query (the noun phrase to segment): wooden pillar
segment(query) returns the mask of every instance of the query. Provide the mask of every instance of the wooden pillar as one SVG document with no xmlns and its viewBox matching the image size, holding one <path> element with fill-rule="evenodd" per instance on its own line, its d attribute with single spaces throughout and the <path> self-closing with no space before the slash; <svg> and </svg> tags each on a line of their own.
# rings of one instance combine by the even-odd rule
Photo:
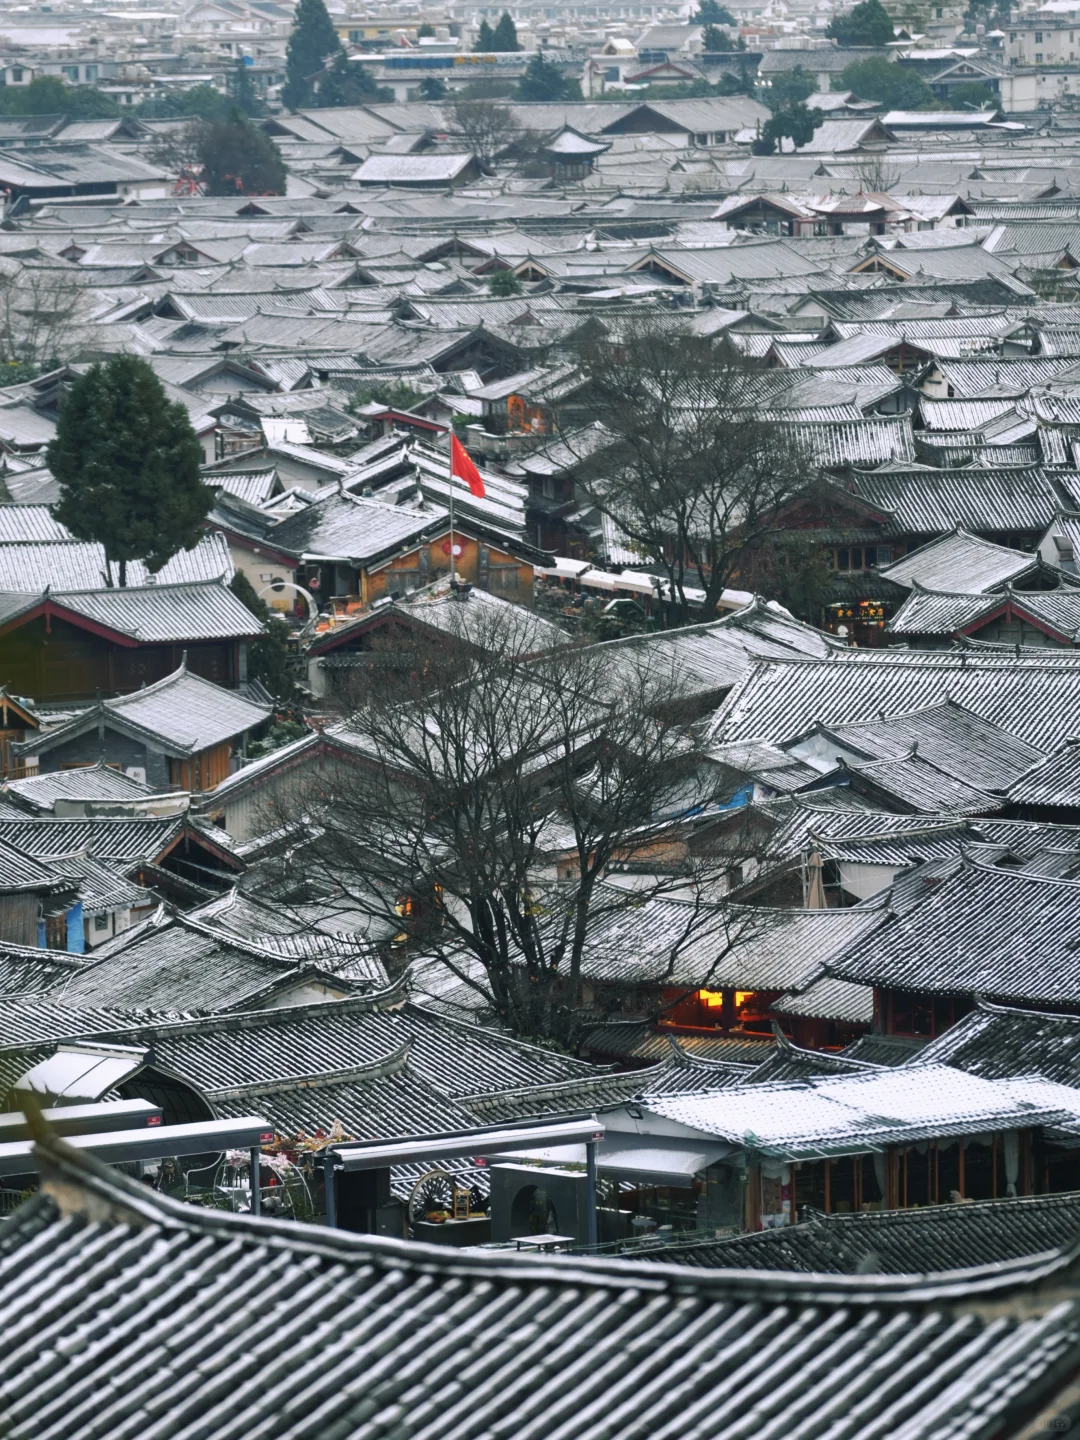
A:
<svg viewBox="0 0 1080 1440">
<path fill-rule="evenodd" d="M 862 1208 L 863 1186 L 863 1155 L 853 1157 L 853 1202 L 855 1213 L 860 1212 Z"/>
<path fill-rule="evenodd" d="M 999 1136 L 995 1133 L 992 1138 L 991 1151 L 991 1198 L 997 1199 L 997 1167 L 999 1148 Z"/>
<path fill-rule="evenodd" d="M 966 1155 L 963 1137 L 958 1137 L 958 1186 L 961 1199 L 965 1198 L 966 1180 L 965 1155 Z"/>
<path fill-rule="evenodd" d="M 933 1183 L 931 1203 L 936 1204 L 940 1203 L 940 1153 L 938 1143 L 936 1140 L 932 1142 L 933 1168 Z"/>
<path fill-rule="evenodd" d="M 790 1204 L 789 1219 L 789 1223 L 793 1224 L 797 1223 L 797 1192 L 796 1165 L 793 1161 L 789 1167 L 790 1180 L 789 1189 L 789 1198 Z"/>
<path fill-rule="evenodd" d="M 721 1017 L 721 1029 L 726 1034 L 732 1029 L 735 1022 L 735 990 L 726 988 L 722 992 Z"/>
<path fill-rule="evenodd" d="M 824 1193 L 825 1197 L 824 1204 L 825 1214 L 831 1213 L 831 1180 L 832 1162 L 829 1158 L 824 1161 Z"/>
<path fill-rule="evenodd" d="M 749 1158 L 744 1195 L 744 1231 L 758 1231 L 761 1227 L 761 1199 L 759 1162 Z"/>
<path fill-rule="evenodd" d="M 1032 1175 L 1031 1158 L 1031 1130 L 1026 1130 L 1021 1133 L 1021 1194 L 1026 1195 L 1031 1195 L 1031 1179 Z"/>
<path fill-rule="evenodd" d="M 904 1148 L 901 1153 L 902 1173 L 902 1208 L 908 1208 L 908 1149 Z"/>
</svg>

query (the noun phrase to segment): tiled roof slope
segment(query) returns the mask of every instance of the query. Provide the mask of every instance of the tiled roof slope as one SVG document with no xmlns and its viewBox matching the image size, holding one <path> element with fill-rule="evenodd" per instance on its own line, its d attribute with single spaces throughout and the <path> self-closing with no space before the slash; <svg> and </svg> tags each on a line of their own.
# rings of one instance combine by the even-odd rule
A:
<svg viewBox="0 0 1080 1440">
<path fill-rule="evenodd" d="M 931 890 L 922 903 L 893 918 L 852 946 L 844 956 L 826 963 L 829 973 L 857 983 L 913 991 L 984 996 L 1047 1006 L 1080 1004 L 1080 952 L 1075 945 L 1080 929 L 1080 882 L 1045 878 L 967 862 L 957 873 Z"/>
<path fill-rule="evenodd" d="M 756 1434 L 864 1436 L 875 1434 L 934 1440 L 1007 1432 L 1051 1402 L 1080 1350 L 1080 1313 L 1074 1302 L 1038 1304 L 1038 1285 L 1055 1282 L 1069 1260 L 1057 1257 L 1001 1271 L 970 1271 L 966 1293 L 931 1279 L 904 1282 L 884 1276 L 818 1277 L 720 1272 L 629 1262 L 478 1254 L 193 1209 L 162 1198 L 53 1141 L 38 1154 L 48 1190 L 5 1226 L 0 1243 L 0 1297 L 5 1313 L 5 1355 L 1 1365 L 9 1440 L 72 1440 L 78 1433 L 190 1433 L 212 1440 L 271 1431 L 287 1440 L 358 1440 L 381 1433 L 407 1440 L 512 1435 L 521 1440 L 658 1440 L 735 1436 L 751 1413 Z M 983 1315 L 982 1296 L 1037 1303 L 996 1306 L 996 1319 Z"/>
<path fill-rule="evenodd" d="M 1080 710 L 1080 660 L 1069 652 L 1049 652 L 1019 657 L 952 652 L 852 651 L 839 658 L 824 660 L 775 660 L 755 663 L 717 711 L 712 736 L 721 743 L 753 738 L 782 743 L 808 729 L 817 720 L 827 725 L 848 724 L 941 703 L 949 698 L 1047 754 L 1075 732 L 1075 716 Z"/>
<path fill-rule="evenodd" d="M 927 1274 L 998 1263 L 1072 1246 L 1080 1237 L 1080 1192 L 1045 1196 L 1003 1199 L 893 1211 L 850 1214 L 815 1215 L 800 1225 L 732 1238 L 668 1246 L 644 1253 L 645 1258 L 696 1266 L 826 1274 Z"/>
</svg>

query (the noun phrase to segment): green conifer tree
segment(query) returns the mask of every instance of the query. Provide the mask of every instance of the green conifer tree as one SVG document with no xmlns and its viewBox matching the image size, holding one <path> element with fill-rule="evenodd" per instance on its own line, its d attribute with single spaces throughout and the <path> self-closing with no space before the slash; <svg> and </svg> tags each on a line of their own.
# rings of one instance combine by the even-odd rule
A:
<svg viewBox="0 0 1080 1440">
<path fill-rule="evenodd" d="M 206 194 L 214 196 L 243 194 L 266 195 L 285 194 L 286 171 L 278 149 L 267 135 L 249 123 L 235 107 L 225 121 L 196 121 L 194 128 L 195 146 Z"/>
<path fill-rule="evenodd" d="M 318 108 L 353 106 L 392 101 L 394 92 L 388 87 L 379 86 L 363 64 L 347 57 L 344 53 L 340 51 L 319 81 L 317 92 L 311 104 Z"/>
<path fill-rule="evenodd" d="M 286 76 L 281 95 L 283 103 L 290 109 L 298 109 L 312 104 L 315 96 L 314 78 L 323 70 L 326 63 L 342 51 L 341 43 L 323 0 L 299 0 L 286 52 Z"/>
<path fill-rule="evenodd" d="M 523 101 L 551 102 L 574 98 L 573 86 L 562 74 L 555 64 L 546 60 L 541 52 L 537 52 L 529 61 L 525 72 L 518 86 L 518 98 Z"/>
<path fill-rule="evenodd" d="M 496 52 L 509 53 L 520 51 L 521 47 L 518 42 L 516 29 L 513 20 L 508 11 L 504 11 L 494 30 L 491 48 Z"/>
<path fill-rule="evenodd" d="M 480 23 L 476 44 L 476 51 L 483 53 L 494 51 L 494 32 L 486 19 Z"/>
<path fill-rule="evenodd" d="M 102 543 L 109 563 L 118 565 L 119 585 L 126 585 L 126 563 L 139 559 L 155 574 L 178 551 L 194 547 L 202 532 L 201 525 L 212 504 L 213 493 L 200 479 L 202 452 L 184 405 L 170 401 L 154 371 L 142 358 L 119 354 L 103 364 L 95 364 L 73 384 L 61 409 L 56 436 L 47 449 L 48 464 L 62 491 L 53 513 L 77 538 Z"/>
<path fill-rule="evenodd" d="M 247 116 L 253 117 L 265 114 L 265 107 L 257 93 L 252 78 L 251 67 L 245 63 L 244 59 L 240 57 L 228 79 L 228 91 L 232 103 Z"/>
</svg>

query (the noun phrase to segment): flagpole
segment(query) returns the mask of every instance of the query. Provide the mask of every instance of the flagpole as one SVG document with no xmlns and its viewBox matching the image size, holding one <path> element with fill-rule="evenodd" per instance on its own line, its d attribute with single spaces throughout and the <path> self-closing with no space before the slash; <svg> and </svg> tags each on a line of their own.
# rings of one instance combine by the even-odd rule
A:
<svg viewBox="0 0 1080 1440">
<path fill-rule="evenodd" d="M 450 580 L 453 585 L 456 578 L 456 572 L 454 546 L 454 479 L 453 456 L 453 428 L 451 422 L 450 431 L 449 460 L 449 484 L 450 488 L 449 503 L 450 543 Z"/>
</svg>

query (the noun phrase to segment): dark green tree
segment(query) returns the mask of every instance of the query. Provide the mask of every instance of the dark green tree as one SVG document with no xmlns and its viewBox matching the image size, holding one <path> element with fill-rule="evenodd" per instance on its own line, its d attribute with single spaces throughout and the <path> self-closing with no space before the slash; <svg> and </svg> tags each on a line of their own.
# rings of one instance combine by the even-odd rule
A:
<svg viewBox="0 0 1080 1440">
<path fill-rule="evenodd" d="M 229 97 L 233 105 L 249 117 L 256 117 L 265 114 L 265 107 L 257 92 L 252 79 L 251 68 L 242 58 L 237 60 L 236 64 L 228 79 Z"/>
<path fill-rule="evenodd" d="M 266 627 L 264 634 L 248 645 L 248 676 L 262 683 L 279 704 L 288 704 L 295 696 L 295 676 L 288 649 L 288 625 L 279 620 L 269 623 L 271 612 L 269 605 L 261 599 L 244 573 L 236 570 L 230 582 L 230 589 Z M 276 737 L 276 744 L 263 745 L 258 753 L 265 753 L 305 733 L 301 724 L 295 732 Z M 282 722 L 287 726 L 293 723 L 287 720 L 274 722 L 269 739 L 274 739 L 273 733 Z"/>
<path fill-rule="evenodd" d="M 421 99 L 431 102 L 439 101 L 445 98 L 447 94 L 447 88 L 444 82 L 437 77 L 430 76 L 423 78 L 418 87 L 418 92 Z"/>
<path fill-rule="evenodd" d="M 379 86 L 364 65 L 349 59 L 342 50 L 337 54 L 325 73 L 319 80 L 316 94 L 311 104 L 318 108 L 353 106 L 392 101 L 394 92 L 388 87 Z"/>
<path fill-rule="evenodd" d="M 212 504 L 213 493 L 200 479 L 202 452 L 184 405 L 169 400 L 160 380 L 146 361 L 132 355 L 117 355 L 103 364 L 96 364 L 74 382 L 63 404 L 55 437 L 47 449 L 48 465 L 61 488 L 61 499 L 54 508 L 55 517 L 78 538 L 102 543 L 109 565 L 117 564 L 119 584 L 125 586 L 127 562 L 141 559 L 154 574 L 179 550 L 192 548 L 200 539 L 202 523 Z"/>
<path fill-rule="evenodd" d="M 519 52 L 522 48 L 518 42 L 516 29 L 513 20 L 508 11 L 504 11 L 494 29 L 491 49 L 496 52 L 507 53 Z"/>
<path fill-rule="evenodd" d="M 434 38 L 436 34 L 435 29 L 430 23 L 424 22 L 417 28 L 417 39 Z"/>
<path fill-rule="evenodd" d="M 817 108 L 809 109 L 802 101 L 786 103 L 777 107 L 762 128 L 759 138 L 752 143 L 753 154 L 772 155 L 785 137 L 791 139 L 796 150 L 809 142 L 824 119 L 824 113 Z"/>
<path fill-rule="evenodd" d="M 280 195 L 285 193 L 286 171 L 277 148 L 268 136 L 250 124 L 240 112 L 234 109 L 228 119 L 220 121 L 197 121 L 193 138 L 206 194 L 211 196 L 254 195 Z"/>
<path fill-rule="evenodd" d="M 299 0 L 294 18 L 294 25 L 287 44 L 285 81 L 281 93 L 282 102 L 290 109 L 297 109 L 314 103 L 315 83 L 328 61 L 342 53 L 341 43 L 323 0 Z"/>
<path fill-rule="evenodd" d="M 566 79 L 555 64 L 546 60 L 541 52 L 537 52 L 529 61 L 524 75 L 518 85 L 518 98 L 523 101 L 548 102 L 580 98 L 580 86 Z"/>
<path fill-rule="evenodd" d="M 817 90 L 816 78 L 798 64 L 791 71 L 777 75 L 772 81 L 770 87 L 762 93 L 761 99 L 774 111 L 784 104 L 796 103 L 804 101 Z"/>
<path fill-rule="evenodd" d="M 725 51 L 731 48 L 730 34 L 725 30 L 711 24 L 705 27 L 702 36 L 703 50 L 708 53 L 713 53 Z"/>
<path fill-rule="evenodd" d="M 496 270 L 490 277 L 488 286 L 490 295 L 500 297 L 510 297 L 520 294 L 522 290 L 521 282 L 512 270 Z"/>
<path fill-rule="evenodd" d="M 907 68 L 881 57 L 871 57 L 855 62 L 845 68 L 841 76 L 842 88 L 856 93 L 860 98 L 877 101 L 889 109 L 907 109 L 934 108 L 937 102 L 930 88 L 922 77 Z"/>
<path fill-rule="evenodd" d="M 894 37 L 893 21 L 879 0 L 862 0 L 851 11 L 837 16 L 830 22 L 825 31 L 827 37 L 835 39 L 841 47 L 868 46 L 880 47 L 890 43 Z"/>
<path fill-rule="evenodd" d="M 709 26 L 735 26 L 736 20 L 732 12 L 716 0 L 701 0 L 698 10 L 694 18 L 694 23 Z"/>
<path fill-rule="evenodd" d="M 0 87 L 0 113 L 25 115 L 62 114 L 74 119 L 111 118 L 120 115 L 120 107 L 114 99 L 91 86 L 68 86 L 56 76 L 41 76 L 26 86 Z"/>
<path fill-rule="evenodd" d="M 211 120 L 225 118 L 232 104 L 228 98 L 209 84 L 201 84 L 184 90 L 170 91 L 149 96 L 139 104 L 137 112 L 140 119 L 171 119 L 188 117 Z"/>
<path fill-rule="evenodd" d="M 486 53 L 494 50 L 494 32 L 486 19 L 483 19 L 480 24 L 476 42 L 476 51 Z"/>
<path fill-rule="evenodd" d="M 972 81 L 956 85 L 949 93 L 949 102 L 953 109 L 962 111 L 974 108 L 978 110 L 997 106 L 997 98 L 987 85 L 981 82 Z"/>
</svg>

